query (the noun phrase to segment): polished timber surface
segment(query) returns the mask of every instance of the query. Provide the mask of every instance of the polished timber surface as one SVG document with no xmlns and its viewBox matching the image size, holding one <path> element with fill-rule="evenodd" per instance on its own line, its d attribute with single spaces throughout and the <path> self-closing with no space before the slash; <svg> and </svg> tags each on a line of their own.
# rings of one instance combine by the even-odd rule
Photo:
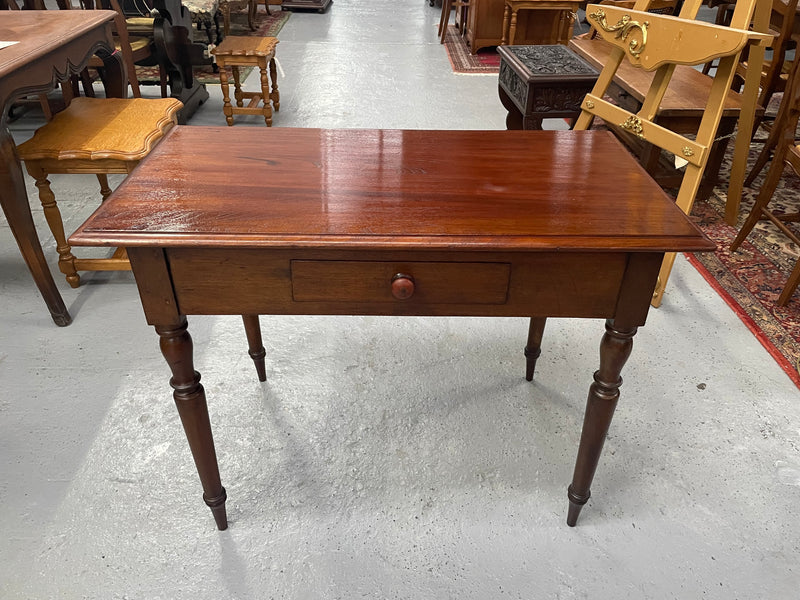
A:
<svg viewBox="0 0 800 600">
<path fill-rule="evenodd" d="M 178 127 L 82 229 L 78 239 L 84 244 L 137 246 L 151 243 L 163 233 L 165 245 L 317 245 L 321 242 L 349 248 L 418 245 L 436 250 L 465 246 L 471 249 L 591 248 L 661 250 L 671 247 L 680 251 L 709 247 L 698 243 L 697 232 L 608 132 L 572 132 L 274 129 L 243 129 L 227 134 L 224 128 Z"/>
</svg>

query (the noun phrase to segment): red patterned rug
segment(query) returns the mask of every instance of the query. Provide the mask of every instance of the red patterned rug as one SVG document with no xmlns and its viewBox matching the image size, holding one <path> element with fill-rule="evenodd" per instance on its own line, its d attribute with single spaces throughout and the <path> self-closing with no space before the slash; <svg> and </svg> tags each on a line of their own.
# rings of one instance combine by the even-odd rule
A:
<svg viewBox="0 0 800 600">
<path fill-rule="evenodd" d="M 244 10 L 231 13 L 231 24 L 230 35 L 237 36 L 263 36 L 276 37 L 291 15 L 291 11 L 278 11 L 274 9 L 268 16 L 262 9 L 257 12 L 255 24 L 256 30 L 251 32 L 247 24 L 247 15 Z M 201 83 L 208 84 L 219 84 L 219 76 L 210 65 L 196 65 L 193 70 L 194 77 Z M 159 85 L 159 73 L 157 67 L 143 67 L 137 66 L 137 75 L 141 84 L 150 85 Z M 242 81 L 247 76 L 252 68 L 242 69 Z M 195 33 L 195 42 L 197 39 L 197 33 Z M 222 27 L 221 18 L 219 27 Z"/>
<path fill-rule="evenodd" d="M 711 240 L 717 243 L 717 252 L 688 255 L 690 261 L 739 316 L 795 383 L 800 387 L 800 290 L 795 293 L 786 307 L 779 307 L 776 302 L 789 274 L 800 256 L 800 250 L 793 244 L 769 221 L 761 221 L 736 252 L 730 252 L 730 245 L 750 210 L 766 175 L 766 167 L 750 188 L 744 188 L 739 222 L 735 228 L 727 225 L 723 219 L 727 187 L 715 189 L 713 196 L 706 201 L 696 201 L 691 216 Z M 800 179 L 787 168 L 769 206 L 777 212 L 797 212 L 800 208 Z M 721 173 L 721 181 L 728 181 L 730 169 L 729 155 Z M 752 165 L 760 145 L 755 145 L 748 162 Z"/>
<path fill-rule="evenodd" d="M 445 48 L 454 73 L 465 74 L 499 74 L 500 57 L 494 48 L 482 48 L 476 55 L 471 54 L 465 40 L 459 33 L 455 26 L 449 24 L 445 39 Z"/>
</svg>

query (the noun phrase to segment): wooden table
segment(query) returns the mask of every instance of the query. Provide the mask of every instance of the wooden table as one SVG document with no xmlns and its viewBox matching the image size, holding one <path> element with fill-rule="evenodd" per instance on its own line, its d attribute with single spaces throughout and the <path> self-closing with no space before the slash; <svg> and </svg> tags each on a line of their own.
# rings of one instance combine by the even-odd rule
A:
<svg viewBox="0 0 800 600">
<path fill-rule="evenodd" d="M 7 123 L 9 106 L 13 100 L 22 96 L 46 92 L 53 88 L 57 81 L 63 81 L 82 70 L 92 55 L 96 54 L 102 58 L 106 75 L 106 91 L 108 95 L 122 97 L 126 94 L 127 82 L 120 54 L 112 54 L 114 48 L 111 26 L 115 13 L 111 11 L 4 11 L 0 20 L 0 40 L 20 42 L 0 50 L 0 153 L 0 203 L 26 263 L 56 325 L 65 326 L 71 322 L 71 318 L 57 289 L 42 251 L 32 218 L 21 167 Z"/>
<path fill-rule="evenodd" d="M 598 77 L 598 71 L 564 45 L 502 46 L 497 48 L 501 59 L 498 80 L 498 92 L 501 102 L 508 112 L 506 123 L 507 129 L 542 129 L 542 121 L 546 118 L 562 118 L 577 119 L 581 111 L 581 104 L 586 94 L 591 91 Z"/>
<path fill-rule="evenodd" d="M 472 54 L 476 54 L 482 48 L 501 45 L 503 38 L 505 5 L 504 0 L 470 0 L 466 20 L 466 29 L 464 35 L 468 46 Z M 534 11 L 524 11 L 517 16 L 514 44 L 519 45 L 554 44 L 553 31 L 559 31 L 558 27 L 562 22 L 563 12 L 558 9 L 542 9 Z M 576 6 L 577 2 L 572 2 L 571 6 Z"/>
<path fill-rule="evenodd" d="M 192 346 L 185 314 L 226 314 L 531 316 L 526 376 L 532 377 L 546 316 L 608 318 L 600 349 L 600 366 L 589 392 L 584 426 L 569 495 L 568 525 L 574 525 L 586 500 L 619 393 L 621 370 L 630 352 L 637 327 L 644 324 L 664 251 L 710 251 L 713 247 L 608 131 L 446 131 L 272 129 L 177 126 L 70 239 L 71 245 L 126 246 L 148 322 L 154 325 L 171 372 L 175 398 L 208 503 L 220 529 L 226 528 L 225 491 L 221 484 L 203 388 L 193 367 Z"/>
<path fill-rule="evenodd" d="M 559 18 L 552 21 L 552 25 L 549 37 L 544 43 L 557 43 L 566 44 L 572 36 L 575 18 L 578 8 L 585 3 L 580 0 L 504 0 L 504 15 L 501 45 L 514 45 L 516 36 L 518 14 L 519 10 L 543 11 L 560 11 Z"/>
</svg>

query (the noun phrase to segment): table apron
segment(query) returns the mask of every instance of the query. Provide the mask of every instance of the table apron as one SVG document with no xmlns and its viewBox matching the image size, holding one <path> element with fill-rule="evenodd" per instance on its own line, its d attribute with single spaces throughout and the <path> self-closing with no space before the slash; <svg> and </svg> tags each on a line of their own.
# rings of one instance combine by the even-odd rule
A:
<svg viewBox="0 0 800 600">
<path fill-rule="evenodd" d="M 108 41 L 112 39 L 110 21 L 106 28 L 106 39 L 99 39 L 95 31 L 86 32 L 58 48 L 53 50 L 47 55 L 22 69 L 18 69 L 5 76 L 2 83 L 2 98 L 4 110 L 9 102 L 21 97 L 51 91 L 57 82 L 62 82 L 79 73 L 85 68 L 92 56 L 100 50 L 110 54 L 114 49 Z"/>
<path fill-rule="evenodd" d="M 487 252 L 355 251 L 233 248 L 128 248 L 129 254 L 149 324 L 159 324 L 174 319 L 177 314 L 287 314 L 459 316 L 554 316 L 614 318 L 623 296 L 636 296 L 637 300 L 623 302 L 629 314 L 631 305 L 636 305 L 635 315 L 626 317 L 637 325 L 643 324 L 663 253 L 599 252 Z M 401 301 L 392 295 L 392 277 L 400 274 L 414 280 L 413 295 Z"/>
</svg>

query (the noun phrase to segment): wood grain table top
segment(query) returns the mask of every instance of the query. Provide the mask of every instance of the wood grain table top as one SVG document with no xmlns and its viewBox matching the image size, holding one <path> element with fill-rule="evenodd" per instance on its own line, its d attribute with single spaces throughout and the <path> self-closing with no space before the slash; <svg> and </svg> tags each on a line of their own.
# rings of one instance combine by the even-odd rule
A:
<svg viewBox="0 0 800 600">
<path fill-rule="evenodd" d="M 96 28 L 99 24 L 112 21 L 115 15 L 114 11 L 107 10 L 87 11 L 76 11 L 40 10 L 29 11 L 3 11 L 0 21 L 0 41 L 15 41 L 19 43 L 0 49 L 0 79 L 50 53 L 76 38 Z"/>
<path fill-rule="evenodd" d="M 715 247 L 697 230 L 635 160 L 610 133 L 602 131 L 467 131 L 276 129 L 177 126 L 70 239 L 73 245 L 247 247 L 468 250 L 485 251 L 565 250 L 690 251 Z"/>
</svg>

